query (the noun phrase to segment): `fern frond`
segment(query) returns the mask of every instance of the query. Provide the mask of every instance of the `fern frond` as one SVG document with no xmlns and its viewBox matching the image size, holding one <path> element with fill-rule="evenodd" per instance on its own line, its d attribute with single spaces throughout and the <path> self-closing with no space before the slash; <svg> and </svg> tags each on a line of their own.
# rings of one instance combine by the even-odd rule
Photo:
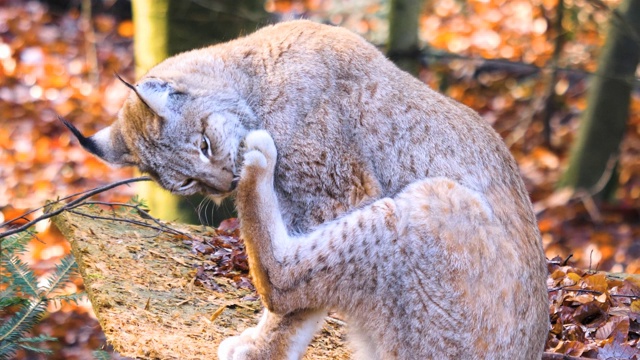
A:
<svg viewBox="0 0 640 360">
<path fill-rule="evenodd" d="M 49 298 L 49 301 L 53 301 L 55 304 L 59 305 L 60 302 L 72 302 L 76 304 L 77 305 L 79 301 L 83 300 L 86 296 L 86 292 L 78 292 L 78 293 L 59 295 L 54 296 Z"/>
<path fill-rule="evenodd" d="M 38 343 L 48 341 L 58 341 L 58 339 L 45 334 L 41 334 L 35 337 L 24 337 L 17 340 L 19 342 L 34 343 Z"/>
<path fill-rule="evenodd" d="M 16 291 L 9 285 L 8 287 L 2 290 L 0 290 L 0 298 L 11 297 L 15 296 L 16 295 Z M 0 284 L 3 284 L 1 281 Z M 2 279 L 1 277 L 0 279 Z"/>
<path fill-rule="evenodd" d="M 14 359 L 14 356 L 19 347 L 17 343 L 13 342 L 0 342 L 0 360 L 7 360 Z"/>
<path fill-rule="evenodd" d="M 47 279 L 48 284 L 44 289 L 44 296 L 47 297 L 54 291 L 62 287 L 70 278 L 77 268 L 77 265 L 73 256 L 74 255 L 69 254 L 62 259 L 60 263 L 56 265 L 56 269 L 52 275 Z"/>
<path fill-rule="evenodd" d="M 86 209 L 92 210 L 96 210 L 100 208 L 95 204 L 85 204 L 82 206 L 86 206 L 88 208 Z"/>
<path fill-rule="evenodd" d="M 0 251 L 5 252 L 9 254 L 15 254 L 22 253 L 26 252 L 26 247 L 28 243 L 33 237 L 37 233 L 32 229 L 30 229 L 8 237 L 0 241 Z"/>
<path fill-rule="evenodd" d="M 17 305 L 24 305 L 28 304 L 29 300 L 21 297 L 15 296 L 0 296 L 0 310 L 5 309 L 5 308 Z"/>
<path fill-rule="evenodd" d="M 42 318 L 46 312 L 47 299 L 43 298 L 39 298 L 38 300 L 30 302 L 30 305 L 17 313 L 6 322 L 0 326 L 0 348 L 9 343 L 14 343 L 17 339 L 21 338 L 23 334 L 27 332 L 35 326 Z"/>
<path fill-rule="evenodd" d="M 62 259 L 44 287 L 39 288 L 36 276 L 30 268 L 16 256 L 25 251 L 28 243 L 36 232 L 28 231 L 6 238 L 0 245 L 0 271 L 2 275 L 0 279 L 0 287 L 4 288 L 0 293 L 0 310 L 13 306 L 19 306 L 18 312 L 9 316 L 7 321 L 0 325 L 0 360 L 13 358 L 19 348 L 42 354 L 52 354 L 51 350 L 38 347 L 44 342 L 58 340 L 46 335 L 40 335 L 36 337 L 22 337 L 41 321 L 46 312 L 46 308 L 49 301 L 78 301 L 84 294 L 74 294 L 54 296 L 48 299 L 52 292 L 60 289 L 66 284 L 77 267 L 73 257 L 69 255 Z"/>
<path fill-rule="evenodd" d="M 51 354 L 54 352 L 51 350 L 33 346 L 36 344 L 40 344 L 45 342 L 54 341 L 58 341 L 58 339 L 44 334 L 42 334 L 36 337 L 21 338 L 17 340 L 18 346 L 27 350 L 42 354 Z"/>
<path fill-rule="evenodd" d="M 46 354 L 48 355 L 53 353 L 53 351 L 49 349 L 45 349 L 33 346 L 29 344 L 22 343 L 18 343 L 18 346 L 27 350 L 42 354 Z"/>
<path fill-rule="evenodd" d="M 134 195 L 129 201 L 130 204 L 135 205 L 142 209 L 143 210 L 147 211 L 149 210 L 148 206 L 147 201 L 141 198 L 137 195 Z"/>
<path fill-rule="evenodd" d="M 11 280 L 14 286 L 18 287 L 27 296 L 38 297 L 37 281 L 33 271 L 16 256 L 7 254 L 7 255 L 0 255 L 0 265 L 8 271 L 11 275 Z"/>
<path fill-rule="evenodd" d="M 99 360 L 111 360 L 111 355 L 107 352 L 103 350 L 96 350 L 92 352 L 94 359 Z"/>
</svg>

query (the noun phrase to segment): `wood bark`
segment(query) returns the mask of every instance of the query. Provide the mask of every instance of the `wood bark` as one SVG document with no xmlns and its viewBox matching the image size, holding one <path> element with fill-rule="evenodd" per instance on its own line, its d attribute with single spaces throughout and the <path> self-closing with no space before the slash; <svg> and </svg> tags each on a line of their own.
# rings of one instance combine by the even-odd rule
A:
<svg viewBox="0 0 640 360">
<path fill-rule="evenodd" d="M 559 106 L 558 96 L 555 90 L 557 83 L 559 70 L 558 67 L 560 58 L 566 39 L 567 34 L 562 26 L 565 11 L 564 0 L 558 0 L 556 8 L 556 18 L 554 22 L 554 32 L 555 36 L 554 45 L 554 51 L 548 65 L 552 68 L 545 93 L 546 96 L 544 109 L 541 115 L 543 126 L 543 134 L 545 145 L 552 148 L 551 137 L 552 133 L 551 128 L 551 118 Z"/>
<path fill-rule="evenodd" d="M 218 289 L 214 290 L 198 284 L 198 268 L 215 264 L 206 255 L 192 252 L 192 245 L 185 242 L 185 237 L 157 230 L 158 224 L 133 212 L 126 215 L 110 210 L 102 210 L 95 207 L 79 207 L 72 212 L 66 211 L 52 218 L 53 223 L 69 241 L 92 306 L 109 343 L 122 356 L 135 359 L 175 359 L 188 360 L 215 359 L 218 345 L 222 340 L 258 323 L 262 306 L 255 291 L 236 288 L 233 280 L 222 276 L 210 278 Z M 344 345 L 345 331 L 340 322 L 329 319 L 313 341 L 304 359 L 325 360 L 347 360 L 350 354 Z M 218 230 L 197 226 L 166 224 L 197 239 L 211 239 L 216 236 Z"/>
<path fill-rule="evenodd" d="M 389 22 L 389 32 L 387 46 L 387 55 L 401 68 L 417 77 L 420 67 L 419 21 L 425 1 L 423 0 L 392 0 L 390 5 Z"/>
<path fill-rule="evenodd" d="M 624 0 L 612 14 L 607 39 L 599 60 L 598 70 L 589 87 L 587 108 L 583 115 L 577 137 L 572 147 L 568 166 L 559 185 L 565 187 L 588 190 L 593 189 L 606 172 L 609 161 L 617 156 L 624 134 L 629 113 L 631 91 L 636 83 L 635 76 L 640 56 L 640 0 Z"/>
</svg>

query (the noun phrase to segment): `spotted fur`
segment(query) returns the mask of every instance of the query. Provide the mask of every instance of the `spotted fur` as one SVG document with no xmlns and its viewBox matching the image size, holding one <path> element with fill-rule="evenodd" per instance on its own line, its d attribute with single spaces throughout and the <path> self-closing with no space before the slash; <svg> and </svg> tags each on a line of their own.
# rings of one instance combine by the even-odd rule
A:
<svg viewBox="0 0 640 360">
<path fill-rule="evenodd" d="M 233 192 L 240 175 L 236 199 L 254 281 L 267 309 L 258 326 L 222 343 L 218 356 L 222 359 L 299 359 L 327 308 L 342 312 L 349 322 L 357 355 L 364 359 L 540 359 L 548 329 L 545 261 L 533 211 L 516 164 L 497 134 L 472 110 L 436 92 L 394 66 L 378 50 L 347 30 L 303 21 L 295 21 L 272 26 L 231 42 L 177 55 L 157 65 L 138 82 L 113 125 L 84 140 L 83 145 L 107 161 L 119 165 L 134 165 L 152 174 L 162 186 L 179 194 L 201 191 L 219 199 Z"/>
</svg>

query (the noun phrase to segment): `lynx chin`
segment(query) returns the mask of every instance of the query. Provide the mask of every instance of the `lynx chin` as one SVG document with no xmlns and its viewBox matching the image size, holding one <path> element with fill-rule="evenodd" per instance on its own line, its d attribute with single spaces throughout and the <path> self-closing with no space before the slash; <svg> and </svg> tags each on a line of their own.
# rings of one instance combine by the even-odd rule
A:
<svg viewBox="0 0 640 360">
<path fill-rule="evenodd" d="M 218 359 L 299 359 L 329 310 L 340 312 L 347 321 L 355 359 L 540 359 L 548 331 L 546 263 L 534 214 L 516 164 L 499 136 L 474 111 L 436 92 L 392 64 L 375 47 L 346 30 L 305 21 L 293 21 L 270 26 L 235 41 L 176 55 L 153 67 L 132 89 L 114 124 L 87 138 L 67 124 L 87 150 L 115 166 L 136 166 L 171 192 L 186 195 L 202 191 L 217 200 L 234 193 L 251 267 L 252 278 L 266 309 L 257 325 L 220 343 Z"/>
</svg>

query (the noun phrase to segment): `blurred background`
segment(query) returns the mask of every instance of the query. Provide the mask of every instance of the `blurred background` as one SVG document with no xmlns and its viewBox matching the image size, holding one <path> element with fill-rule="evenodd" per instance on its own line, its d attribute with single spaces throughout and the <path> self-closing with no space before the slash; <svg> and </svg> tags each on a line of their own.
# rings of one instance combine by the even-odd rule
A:
<svg viewBox="0 0 640 360">
<path fill-rule="evenodd" d="M 640 274 L 640 98 L 637 66 L 640 55 L 640 1 L 628 0 L 162 0 L 64 0 L 34 1 L 0 0 L 0 224 L 52 200 L 136 175 L 132 169 L 111 169 L 84 151 L 56 118 L 60 114 L 88 135 L 112 123 L 129 90 L 114 77 L 114 72 L 133 82 L 154 64 L 177 52 L 229 40 L 271 23 L 298 17 L 350 28 L 376 45 L 393 60 L 433 88 L 475 109 L 500 133 L 516 158 L 536 211 L 547 257 L 569 257 L 578 267 Z M 54 353 L 46 356 L 24 351 L 18 352 L 18 358 L 91 359 L 93 350 L 109 348 L 86 300 L 76 304 L 50 304 L 48 316 L 33 330 L 33 336 L 44 333 L 60 339 L 46 345 Z M 211 225 L 232 214 L 232 205 L 225 204 L 222 212 L 200 198 L 178 199 L 147 184 L 121 187 L 98 196 L 104 201 L 126 201 L 136 193 L 147 200 L 153 214 L 163 218 Z M 46 220 L 37 224 L 38 235 L 30 242 L 24 259 L 38 276 L 46 276 L 69 250 L 69 244 Z M 69 293 L 83 289 L 79 278 L 67 285 Z M 39 210 L 25 218 L 23 222 L 43 214 Z"/>
</svg>

